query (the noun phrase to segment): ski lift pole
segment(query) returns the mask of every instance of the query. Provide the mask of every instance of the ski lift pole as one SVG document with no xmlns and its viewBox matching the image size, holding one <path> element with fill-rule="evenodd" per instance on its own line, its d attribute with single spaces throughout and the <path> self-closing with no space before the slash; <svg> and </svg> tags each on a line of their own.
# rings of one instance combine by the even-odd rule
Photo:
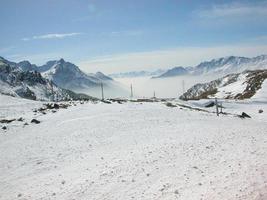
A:
<svg viewBox="0 0 267 200">
<path fill-rule="evenodd" d="M 133 90 L 132 83 L 130 87 L 131 91 L 131 95 L 130 96 L 132 100 L 133 97 Z"/>
<path fill-rule="evenodd" d="M 102 101 L 104 101 L 104 94 L 103 83 L 101 81 L 101 91 L 102 97 Z"/>
<path fill-rule="evenodd" d="M 215 99 L 216 113 L 218 117 L 219 115 L 218 102 L 217 98 L 215 98 Z"/>
</svg>

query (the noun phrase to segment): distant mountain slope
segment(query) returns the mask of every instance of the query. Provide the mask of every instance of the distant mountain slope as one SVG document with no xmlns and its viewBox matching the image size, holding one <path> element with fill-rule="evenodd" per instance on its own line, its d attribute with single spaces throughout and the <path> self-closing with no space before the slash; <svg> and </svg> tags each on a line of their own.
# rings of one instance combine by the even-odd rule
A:
<svg viewBox="0 0 267 200">
<path fill-rule="evenodd" d="M 254 58 L 240 57 L 232 56 L 224 57 L 216 59 L 212 59 L 211 61 L 206 61 L 201 63 L 194 67 L 176 67 L 168 70 L 163 74 L 155 78 L 164 78 L 184 75 L 188 74 L 189 75 L 212 75 L 214 74 L 223 76 L 232 73 L 239 73 L 243 71 L 248 70 L 267 69 L 267 55 L 260 55 L 262 56 L 252 57 Z"/>
<path fill-rule="evenodd" d="M 151 71 L 133 71 L 129 72 L 117 73 L 110 74 L 108 75 L 114 78 L 125 78 L 142 77 L 147 77 L 158 76 L 164 73 L 167 70 L 157 69 L 159 70 Z"/>
<path fill-rule="evenodd" d="M 66 89 L 75 90 L 73 91 L 87 88 L 94 87 L 100 84 L 101 80 L 97 77 L 93 75 L 88 75 L 83 72 L 75 65 L 62 59 L 61 59 L 57 61 L 50 61 L 44 65 L 40 67 L 40 71 L 43 76 L 48 79 L 51 80 L 59 86 Z"/>
<path fill-rule="evenodd" d="M 252 71 L 245 71 L 241 73 L 233 74 L 228 75 L 210 82 L 209 83 L 197 84 L 192 87 L 188 90 L 184 94 L 180 96 L 180 99 L 187 100 L 196 100 L 201 99 L 219 97 L 217 98 L 234 99 L 245 99 L 253 97 L 261 87 L 265 79 L 267 79 L 267 70 L 254 70 Z"/>
<path fill-rule="evenodd" d="M 98 73 L 92 74 L 92 75 L 99 79 L 103 81 L 110 81 L 114 80 L 110 77 L 106 75 L 101 72 L 96 72 Z"/>
<path fill-rule="evenodd" d="M 24 71 L 39 71 L 37 66 L 33 64 L 32 64 L 28 61 L 22 61 L 20 62 L 15 64 L 15 66 L 19 67 L 20 68 Z"/>
<path fill-rule="evenodd" d="M 263 55 L 251 58 L 243 57 L 237 57 L 233 56 L 225 57 L 217 59 L 214 59 L 210 61 L 204 62 L 201 63 L 192 69 L 192 74 L 198 74 L 196 75 L 203 74 L 209 74 L 216 73 L 225 74 L 241 72 L 245 70 L 246 70 L 267 69 L 267 55 Z"/>
<path fill-rule="evenodd" d="M 175 67 L 169 70 L 168 70 L 164 73 L 158 76 L 152 78 L 163 78 L 177 76 L 184 75 L 188 74 L 188 70 L 186 68 L 179 66 L 181 67 Z"/>
<path fill-rule="evenodd" d="M 51 81 L 44 78 L 39 72 L 35 71 L 24 71 L 19 67 L 0 57 L 0 93 L 13 96 L 17 96 L 28 99 L 37 100 L 45 100 L 56 101 L 76 99 L 80 98 L 85 99 L 90 99 L 91 97 L 84 95 L 74 93 L 70 91 L 66 90 L 60 88 Z"/>
</svg>

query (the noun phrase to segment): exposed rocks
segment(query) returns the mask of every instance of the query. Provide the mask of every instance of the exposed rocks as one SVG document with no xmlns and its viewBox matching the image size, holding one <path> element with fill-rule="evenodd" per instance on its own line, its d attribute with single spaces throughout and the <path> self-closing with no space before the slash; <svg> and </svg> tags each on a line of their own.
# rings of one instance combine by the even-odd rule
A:
<svg viewBox="0 0 267 200">
<path fill-rule="evenodd" d="M 39 124 L 40 122 L 40 121 L 36 119 L 32 119 L 31 122 L 32 123 Z"/>
<path fill-rule="evenodd" d="M 212 107 L 216 104 L 212 101 L 210 102 L 209 102 L 204 106 L 207 108 Z"/>
<path fill-rule="evenodd" d="M 238 116 L 241 118 L 250 118 L 252 117 L 247 114 L 248 113 L 242 112 L 242 114 Z"/>
<path fill-rule="evenodd" d="M 107 100 L 102 100 L 100 101 L 107 104 L 111 104 L 111 102 Z"/>
<path fill-rule="evenodd" d="M 2 119 L 1 121 L 0 119 L 0 123 L 10 123 L 16 120 L 17 119 Z"/>
<path fill-rule="evenodd" d="M 122 99 L 117 98 L 113 99 L 107 99 L 112 102 L 116 102 L 120 104 L 127 102 L 127 100 L 126 99 Z"/>
<path fill-rule="evenodd" d="M 177 106 L 169 102 L 168 101 L 165 105 L 168 107 L 177 107 Z"/>
<path fill-rule="evenodd" d="M 46 109 L 59 109 L 59 104 L 55 103 L 51 103 L 51 105 L 49 102 L 48 104 L 44 104 L 46 107 Z"/>
<path fill-rule="evenodd" d="M 21 121 L 21 122 L 25 120 L 21 117 L 18 119 L 17 120 L 17 121 Z"/>
</svg>

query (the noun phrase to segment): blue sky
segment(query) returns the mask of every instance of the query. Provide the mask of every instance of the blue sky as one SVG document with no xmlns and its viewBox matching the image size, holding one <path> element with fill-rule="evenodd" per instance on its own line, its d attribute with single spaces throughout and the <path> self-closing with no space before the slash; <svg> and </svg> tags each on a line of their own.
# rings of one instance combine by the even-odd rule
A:
<svg viewBox="0 0 267 200">
<path fill-rule="evenodd" d="M 167 68 L 179 65 L 189 66 L 194 65 L 201 61 L 217 57 L 230 55 L 245 56 L 253 56 L 261 54 L 267 54 L 267 1 L 248 1 L 166 0 L 56 0 L 45 0 L 41 1 L 31 0 L 1 0 L 0 15 L 1 30 L 0 35 L 0 55 L 14 61 L 27 60 L 37 64 L 42 64 L 51 59 L 57 59 L 62 57 L 78 65 L 84 70 L 89 72 L 102 71 L 107 73 L 123 71 L 146 69 Z"/>
</svg>

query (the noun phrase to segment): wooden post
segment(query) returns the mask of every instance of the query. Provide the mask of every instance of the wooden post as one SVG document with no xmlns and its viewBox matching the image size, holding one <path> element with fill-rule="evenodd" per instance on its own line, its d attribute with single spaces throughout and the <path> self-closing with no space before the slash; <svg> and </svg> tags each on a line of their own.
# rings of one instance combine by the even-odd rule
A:
<svg viewBox="0 0 267 200">
<path fill-rule="evenodd" d="M 101 90 L 102 98 L 102 102 L 104 100 L 104 96 L 103 83 L 101 81 Z"/>
<path fill-rule="evenodd" d="M 156 95 L 154 90 L 153 98 L 156 99 Z"/>
<path fill-rule="evenodd" d="M 216 112 L 217 116 L 219 116 L 218 103 L 217 98 L 215 98 L 215 100 Z"/>
</svg>

